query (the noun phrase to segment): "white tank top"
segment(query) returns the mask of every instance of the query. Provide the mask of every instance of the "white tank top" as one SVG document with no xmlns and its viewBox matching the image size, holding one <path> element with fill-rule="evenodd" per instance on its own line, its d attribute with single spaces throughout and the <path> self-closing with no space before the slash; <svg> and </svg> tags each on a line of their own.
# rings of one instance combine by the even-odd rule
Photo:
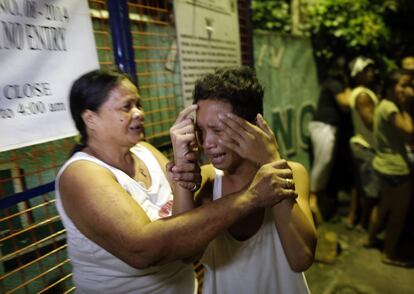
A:
<svg viewBox="0 0 414 294">
<path fill-rule="evenodd" d="M 201 260 L 206 269 L 203 284 L 203 294 L 273 294 L 277 293 L 284 294 L 296 294 L 309 293 L 309 291 L 304 274 L 292 271 L 288 263 L 275 226 L 270 209 L 266 209 L 264 220 L 262 225 L 256 234 L 244 241 L 239 241 L 232 237 L 227 230 L 214 239 L 208 246 Z M 222 179 L 223 173 L 216 170 L 213 192 L 214 201 L 222 196 Z"/>
<path fill-rule="evenodd" d="M 365 87 L 359 86 L 352 90 L 350 97 L 350 101 L 352 120 L 353 125 L 354 129 L 354 136 L 350 140 L 351 142 L 359 144 L 367 148 L 374 148 L 374 139 L 373 132 L 367 128 L 360 115 L 356 107 L 356 99 L 360 93 L 366 93 L 371 99 L 375 106 L 378 104 L 378 99 L 375 93 L 369 89 Z"/>
<path fill-rule="evenodd" d="M 152 221 L 171 215 L 172 203 L 173 196 L 168 182 L 156 158 L 148 149 L 141 145 L 137 145 L 130 150 L 138 157 L 144 161 L 149 171 L 151 179 L 151 187 L 146 188 L 122 171 L 109 165 L 90 155 L 82 152 L 75 153 L 61 168 L 56 179 L 56 205 L 67 233 L 68 254 L 73 266 L 73 281 L 77 289 L 77 293 L 135 293 L 180 294 L 184 293 L 193 294 L 195 290 L 195 277 L 192 265 L 186 264 L 179 261 L 160 266 L 151 267 L 143 270 L 133 268 L 90 240 L 79 231 L 65 212 L 63 208 L 59 191 L 59 179 L 64 170 L 73 162 L 79 160 L 88 160 L 106 168 L 112 172 L 119 183 L 143 209 Z"/>
</svg>

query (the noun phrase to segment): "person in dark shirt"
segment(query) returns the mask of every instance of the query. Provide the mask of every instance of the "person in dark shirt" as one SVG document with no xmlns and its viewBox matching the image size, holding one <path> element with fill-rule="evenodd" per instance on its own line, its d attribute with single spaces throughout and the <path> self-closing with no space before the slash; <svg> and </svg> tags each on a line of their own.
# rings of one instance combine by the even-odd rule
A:
<svg viewBox="0 0 414 294">
<path fill-rule="evenodd" d="M 352 133 L 352 124 L 350 119 L 348 98 L 350 90 L 348 87 L 348 77 L 346 69 L 346 60 L 342 57 L 338 57 L 334 62 L 328 72 L 327 77 L 322 84 L 316 110 L 313 119 L 309 124 L 309 129 L 312 146 L 312 153 L 313 157 L 310 179 L 311 177 L 310 186 L 311 191 L 310 198 L 310 206 L 318 223 L 334 215 L 338 192 L 345 179 L 351 179 L 351 167 L 347 165 L 350 161 L 349 139 Z M 333 176 L 334 172 L 339 172 L 338 176 Z"/>
</svg>

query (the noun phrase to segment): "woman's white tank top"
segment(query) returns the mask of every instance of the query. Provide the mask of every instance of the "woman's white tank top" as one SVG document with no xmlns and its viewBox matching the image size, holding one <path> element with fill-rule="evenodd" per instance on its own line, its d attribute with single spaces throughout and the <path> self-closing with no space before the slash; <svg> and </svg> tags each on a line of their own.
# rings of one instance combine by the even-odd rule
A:
<svg viewBox="0 0 414 294">
<path fill-rule="evenodd" d="M 88 154 L 81 152 L 75 153 L 61 168 L 56 179 L 56 205 L 67 233 L 68 254 L 73 266 L 73 281 L 77 289 L 77 293 L 150 293 L 169 294 L 194 293 L 195 285 L 194 272 L 192 266 L 179 261 L 160 266 L 151 267 L 143 270 L 135 269 L 122 261 L 86 237 L 79 231 L 65 212 L 62 204 L 58 187 L 60 177 L 65 169 L 72 163 L 79 160 L 88 160 L 106 168 L 113 173 L 118 182 L 144 210 L 151 221 L 171 215 L 173 197 L 170 186 L 156 158 L 148 149 L 141 145 L 137 145 L 130 150 L 147 165 L 151 178 L 151 185 L 148 189 L 119 169 L 115 168 Z"/>
</svg>

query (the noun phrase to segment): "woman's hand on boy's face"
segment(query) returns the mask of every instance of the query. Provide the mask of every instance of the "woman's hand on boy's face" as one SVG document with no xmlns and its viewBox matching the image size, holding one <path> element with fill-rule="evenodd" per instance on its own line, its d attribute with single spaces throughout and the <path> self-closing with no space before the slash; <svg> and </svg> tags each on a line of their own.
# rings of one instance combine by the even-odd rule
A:
<svg viewBox="0 0 414 294">
<path fill-rule="evenodd" d="M 260 167 L 255 176 L 248 189 L 248 192 L 254 197 L 256 197 L 258 207 L 267 207 L 276 205 L 286 199 L 295 199 L 299 196 L 295 190 L 295 183 L 293 179 L 293 174 L 291 168 L 285 160 L 280 160 L 264 164 Z"/>
<path fill-rule="evenodd" d="M 219 113 L 219 120 L 221 121 L 223 129 L 223 136 L 219 139 L 219 143 L 237 153 L 242 157 L 257 163 L 259 166 L 280 159 L 277 142 L 273 132 L 259 113 L 257 116 L 257 125 L 254 125 L 232 113 L 228 113 L 225 115 Z"/>
</svg>

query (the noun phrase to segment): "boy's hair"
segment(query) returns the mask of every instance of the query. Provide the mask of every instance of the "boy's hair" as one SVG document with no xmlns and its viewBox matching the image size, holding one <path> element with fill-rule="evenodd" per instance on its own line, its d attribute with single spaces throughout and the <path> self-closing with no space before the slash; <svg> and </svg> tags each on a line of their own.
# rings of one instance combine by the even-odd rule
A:
<svg viewBox="0 0 414 294">
<path fill-rule="evenodd" d="M 234 113 L 252 123 L 254 123 L 258 113 L 263 114 L 263 100 L 264 90 L 262 86 L 259 82 L 253 69 L 245 66 L 240 67 L 224 68 L 217 69 L 214 73 L 208 74 L 196 81 L 193 93 L 193 102 L 194 104 L 202 100 L 213 99 L 230 103 L 232 106 Z"/>
</svg>

